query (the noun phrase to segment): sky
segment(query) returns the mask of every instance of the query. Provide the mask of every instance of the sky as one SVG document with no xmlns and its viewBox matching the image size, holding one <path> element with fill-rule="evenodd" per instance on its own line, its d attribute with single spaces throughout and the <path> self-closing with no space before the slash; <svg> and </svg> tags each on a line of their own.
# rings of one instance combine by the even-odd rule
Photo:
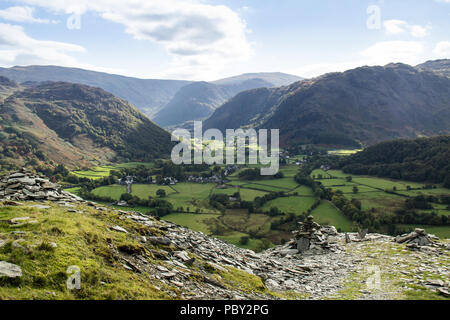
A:
<svg viewBox="0 0 450 320">
<path fill-rule="evenodd" d="M 0 66 L 5 67 L 20 65 L 55 65 L 81 68 L 143 78 L 198 80 L 210 81 L 249 72 L 283 72 L 305 77 L 314 77 L 328 72 L 343 71 L 365 65 L 383 65 L 393 62 L 401 62 L 414 65 L 433 59 L 450 58 L 450 0 L 173 0 L 0 0 Z"/>
</svg>

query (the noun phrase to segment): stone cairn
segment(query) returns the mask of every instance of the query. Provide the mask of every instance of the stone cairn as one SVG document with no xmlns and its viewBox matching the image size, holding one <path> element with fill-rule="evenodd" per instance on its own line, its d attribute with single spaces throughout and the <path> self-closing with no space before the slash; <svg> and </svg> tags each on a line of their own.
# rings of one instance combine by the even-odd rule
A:
<svg viewBox="0 0 450 320">
<path fill-rule="evenodd" d="M 34 174 L 29 170 L 23 167 L 22 169 L 5 176 L 0 177 L 0 201 L 6 202 L 23 201 L 54 201 L 77 202 L 81 202 L 84 200 L 79 197 L 68 192 L 62 190 L 60 185 L 51 182 L 43 177 Z"/>
<path fill-rule="evenodd" d="M 427 234 L 424 229 L 422 229 L 416 228 L 415 231 L 411 232 L 411 233 L 398 236 L 395 238 L 395 242 L 400 243 L 406 243 L 407 248 L 414 249 L 419 248 L 423 246 L 432 246 L 434 243 L 433 237 L 435 240 L 439 240 L 432 236 Z"/>
<path fill-rule="evenodd" d="M 330 250 L 333 245 L 329 241 L 329 236 L 337 236 L 338 234 L 337 230 L 333 227 L 329 227 L 321 226 L 317 223 L 313 221 L 313 216 L 308 216 L 305 222 L 301 223 L 299 230 L 294 232 L 295 237 L 294 240 L 294 244 L 299 253 L 303 253 L 310 250 L 321 251 L 326 250 Z"/>
</svg>

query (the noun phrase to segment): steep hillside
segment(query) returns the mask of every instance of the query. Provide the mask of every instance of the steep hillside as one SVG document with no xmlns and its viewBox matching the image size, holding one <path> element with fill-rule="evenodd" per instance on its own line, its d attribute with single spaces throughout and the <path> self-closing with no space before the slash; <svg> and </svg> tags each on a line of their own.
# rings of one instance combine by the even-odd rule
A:
<svg viewBox="0 0 450 320">
<path fill-rule="evenodd" d="M 253 91 L 245 92 L 220 108 L 206 121 L 205 129 L 215 126 L 221 122 L 226 123 L 228 128 L 235 128 L 241 126 L 249 126 L 272 129 L 280 129 L 282 145 L 315 144 L 337 145 L 351 147 L 373 144 L 380 141 L 398 138 L 411 138 L 423 135 L 427 136 L 450 133 L 450 79 L 402 64 L 391 64 L 384 67 L 362 67 L 342 73 L 333 73 L 311 80 L 307 80 L 291 85 L 283 96 L 261 101 L 258 94 Z M 242 113 L 245 115 L 242 120 L 236 122 L 231 119 Z M 266 119 L 261 120 L 262 113 Z"/>
<path fill-rule="evenodd" d="M 450 136 L 439 136 L 439 137 L 415 139 L 416 140 L 397 140 L 379 143 L 364 150 L 345 159 L 343 163 L 343 171 L 347 173 L 358 174 L 367 174 L 396 179 L 424 182 L 445 183 L 446 187 L 450 187 Z"/>
<path fill-rule="evenodd" d="M 0 142 L 2 157 L 18 163 L 32 159 L 49 160 L 71 166 L 78 165 L 85 165 L 94 160 L 104 161 L 113 159 L 132 160 L 146 160 L 168 154 L 170 150 L 170 135 L 154 124 L 134 107 L 125 101 L 117 98 L 104 90 L 83 85 L 58 82 L 49 82 L 36 86 L 17 91 L 3 101 L 0 107 L 0 133 L 2 137 Z"/>
<path fill-rule="evenodd" d="M 270 88 L 282 85 L 287 85 L 302 79 L 302 78 L 290 75 L 279 73 L 253 73 L 220 80 L 211 83 L 203 82 L 197 82 L 186 86 L 179 91 L 168 105 L 161 110 L 153 119 L 158 124 L 165 127 L 181 124 L 187 121 L 204 119 L 210 116 L 214 111 L 217 108 L 229 99 L 241 92 L 257 88 Z"/>
<path fill-rule="evenodd" d="M 12 94 L 15 91 L 19 89 L 19 85 L 15 82 L 10 80 L 10 79 L 3 77 L 0 76 L 0 101 Z"/>
<path fill-rule="evenodd" d="M 417 66 L 415 67 L 419 69 L 419 70 L 430 71 L 440 75 L 450 77 L 450 59 L 440 59 L 442 60 L 438 60 L 428 61 L 424 63 Z"/>
<path fill-rule="evenodd" d="M 205 128 L 216 128 L 222 131 L 224 131 L 229 128 L 233 129 L 234 128 L 245 127 L 249 125 L 256 126 L 260 124 L 272 114 L 280 102 L 284 95 L 288 93 L 292 88 L 292 86 L 288 87 L 274 88 L 262 88 L 246 91 L 238 94 L 216 110 L 212 116 L 206 120 L 205 120 L 203 124 Z"/>
<path fill-rule="evenodd" d="M 17 66 L 12 68 L 0 68 L 0 75 L 20 83 L 26 82 L 59 81 L 83 84 L 101 88 L 129 102 L 137 107 L 145 114 L 150 117 L 157 111 L 168 103 L 180 88 L 190 83 L 189 81 L 166 80 L 140 79 L 80 69 L 54 66 L 30 66 L 22 67 Z"/>
</svg>

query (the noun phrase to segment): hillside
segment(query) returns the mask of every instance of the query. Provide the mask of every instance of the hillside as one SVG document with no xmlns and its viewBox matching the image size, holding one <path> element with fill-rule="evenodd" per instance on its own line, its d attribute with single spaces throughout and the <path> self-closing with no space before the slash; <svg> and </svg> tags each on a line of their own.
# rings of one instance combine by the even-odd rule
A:
<svg viewBox="0 0 450 320">
<path fill-rule="evenodd" d="M 450 187 L 450 136 L 439 136 L 439 137 L 415 139 L 416 140 L 398 140 L 379 143 L 364 150 L 345 159 L 342 165 L 345 173 L 372 175 L 419 182 L 423 182 L 445 183 L 446 188 Z"/>
<path fill-rule="evenodd" d="M 160 157 L 169 153 L 170 149 L 170 135 L 154 124 L 133 106 L 126 102 L 101 89 L 83 85 L 60 82 L 48 82 L 37 86 L 17 90 L 0 104 L 0 133 L 2 137 L 0 143 L 3 162 L 13 162 L 19 165 L 32 159 L 65 164 L 71 167 L 79 165 L 87 165 L 94 160 L 102 162 L 115 159 L 132 160 L 140 161 Z"/>
<path fill-rule="evenodd" d="M 248 126 L 271 129 L 279 128 L 282 147 L 303 144 L 320 144 L 350 147 L 357 147 L 361 145 L 369 145 L 385 140 L 397 138 L 412 138 L 422 135 L 428 136 L 440 134 L 448 134 L 450 130 L 450 79 L 425 71 L 421 71 L 404 64 L 392 64 L 382 67 L 363 67 L 341 73 L 334 73 L 293 84 L 280 93 L 278 90 L 244 92 L 219 108 L 204 124 L 205 129 L 216 127 L 220 129 Z"/>
<path fill-rule="evenodd" d="M 368 233 L 363 242 L 356 233 L 346 235 L 337 233 L 334 227 L 320 226 L 309 219 L 301 225 L 297 236 L 312 241 L 299 247 L 295 238 L 285 244 L 260 253 L 238 248 L 225 242 L 150 216 L 108 208 L 92 202 L 87 202 L 65 193 L 61 195 L 56 192 L 59 187 L 26 171 L 21 171 L 1 178 L 0 192 L 13 188 L 18 193 L 33 187 L 42 193 L 41 202 L 7 200 L 0 194 L 0 299 L 37 299 L 41 300 L 86 299 L 136 300 L 140 299 L 191 300 L 230 299 L 234 300 L 297 299 L 449 299 L 449 241 L 441 241 L 419 229 L 412 233 L 396 238 Z M 365 285 L 373 274 L 368 265 L 380 272 L 380 287 Z M 56 201 L 47 201 L 50 197 Z"/>
<path fill-rule="evenodd" d="M 169 102 L 178 90 L 182 87 L 190 83 L 189 81 L 167 80 L 140 79 L 74 68 L 70 68 L 54 66 L 17 66 L 10 68 L 0 68 L 0 75 L 20 83 L 27 82 L 39 82 L 46 81 L 78 83 L 101 88 L 110 93 L 129 102 L 137 107 L 145 114 L 150 117 L 157 111 Z"/>
<path fill-rule="evenodd" d="M 442 60 L 438 60 L 428 61 L 424 63 L 417 66 L 415 67 L 421 70 L 430 71 L 443 76 L 450 77 L 450 59 L 440 59 Z"/>
<path fill-rule="evenodd" d="M 157 113 L 153 119 L 159 125 L 166 127 L 181 124 L 187 121 L 206 119 L 221 105 L 229 99 L 241 92 L 257 88 L 269 88 L 286 85 L 302 80 L 302 78 L 282 73 L 253 73 L 224 79 L 208 83 L 206 82 L 195 82 L 180 89 L 174 97 L 162 110 Z"/>
</svg>

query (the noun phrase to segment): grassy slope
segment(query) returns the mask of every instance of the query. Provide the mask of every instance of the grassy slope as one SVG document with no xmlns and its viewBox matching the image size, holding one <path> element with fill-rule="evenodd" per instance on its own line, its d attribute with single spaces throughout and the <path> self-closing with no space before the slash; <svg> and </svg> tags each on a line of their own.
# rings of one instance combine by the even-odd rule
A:
<svg viewBox="0 0 450 320">
<path fill-rule="evenodd" d="M 337 210 L 330 202 L 326 201 L 322 201 L 322 202 L 312 213 L 316 221 L 320 224 L 334 226 L 339 229 L 343 232 L 349 232 L 354 231 L 354 227 L 352 222 Z"/>
<path fill-rule="evenodd" d="M 81 205 L 76 208 L 83 213 L 68 213 L 67 209 L 48 203 L 53 208 L 45 210 L 29 207 L 34 203 L 26 203 L 25 207 L 0 207 L 0 216 L 2 220 L 26 216 L 30 217 L 38 223 L 13 227 L 5 223 L 0 223 L 0 239 L 6 240 L 6 245 L 0 248 L 0 260 L 16 264 L 22 268 L 23 276 L 19 279 L 8 280 L 0 277 L 0 300 L 17 299 L 89 299 L 173 299 L 180 296 L 180 289 L 163 283 L 146 273 L 136 273 L 123 267 L 120 253 L 116 248 L 125 246 L 144 249 L 142 256 L 152 265 L 164 265 L 164 261 L 156 259 L 152 252 L 162 252 L 159 246 L 146 244 L 144 248 L 138 240 L 141 234 L 163 235 L 160 229 L 144 227 L 120 216 L 112 210 L 100 211 Z M 232 290 L 249 292 L 253 291 L 271 295 L 273 294 L 265 289 L 260 278 L 237 269 L 227 267 L 227 271 L 210 270 L 206 266 L 206 262 L 198 256 L 191 270 L 190 280 L 201 281 L 203 275 L 196 279 L 199 270 L 216 273 L 221 277 L 214 276 L 223 285 Z M 81 290 L 69 291 L 66 286 L 67 267 L 77 265 L 81 270 Z M 109 227 L 119 225 L 129 231 L 127 234 L 113 231 Z M 19 238 L 24 239 L 20 243 L 26 250 L 14 248 L 11 242 Z M 25 235 L 12 235 L 12 231 L 24 231 Z M 291 296 L 280 293 L 276 295 L 288 298 Z M 49 245 L 53 242 L 58 245 L 55 249 Z M 164 247 L 166 251 L 174 248 Z"/>
<path fill-rule="evenodd" d="M 15 217 L 28 216 L 37 220 L 38 224 L 15 228 L 0 223 L 1 237 L 12 240 L 7 234 L 12 231 L 26 231 L 27 235 L 21 236 L 25 241 L 20 245 L 29 247 L 29 254 L 24 253 L 19 249 L 13 249 L 10 244 L 0 249 L 0 259 L 20 265 L 24 275 L 20 281 L 10 283 L 4 280 L 0 289 L 0 299 L 18 298 L 23 299 L 166 299 L 170 297 L 161 293 L 144 277 L 127 271 L 115 263 L 109 264 L 107 260 L 114 257 L 108 245 L 108 241 L 117 246 L 126 244 L 137 245 L 136 240 L 126 234 L 109 231 L 108 226 L 117 222 L 117 218 L 111 215 L 95 212 L 89 208 L 82 208 L 89 214 L 77 214 L 69 213 L 64 209 L 56 207 L 45 211 L 37 209 L 27 208 L 7 207 L 0 209 L 2 219 L 7 219 Z M 82 289 L 78 291 L 68 291 L 65 285 L 67 267 L 72 265 L 79 266 L 82 271 Z M 50 249 L 43 245 L 54 241 L 59 246 L 55 249 Z M 53 291 L 55 295 L 48 293 Z"/>
</svg>

